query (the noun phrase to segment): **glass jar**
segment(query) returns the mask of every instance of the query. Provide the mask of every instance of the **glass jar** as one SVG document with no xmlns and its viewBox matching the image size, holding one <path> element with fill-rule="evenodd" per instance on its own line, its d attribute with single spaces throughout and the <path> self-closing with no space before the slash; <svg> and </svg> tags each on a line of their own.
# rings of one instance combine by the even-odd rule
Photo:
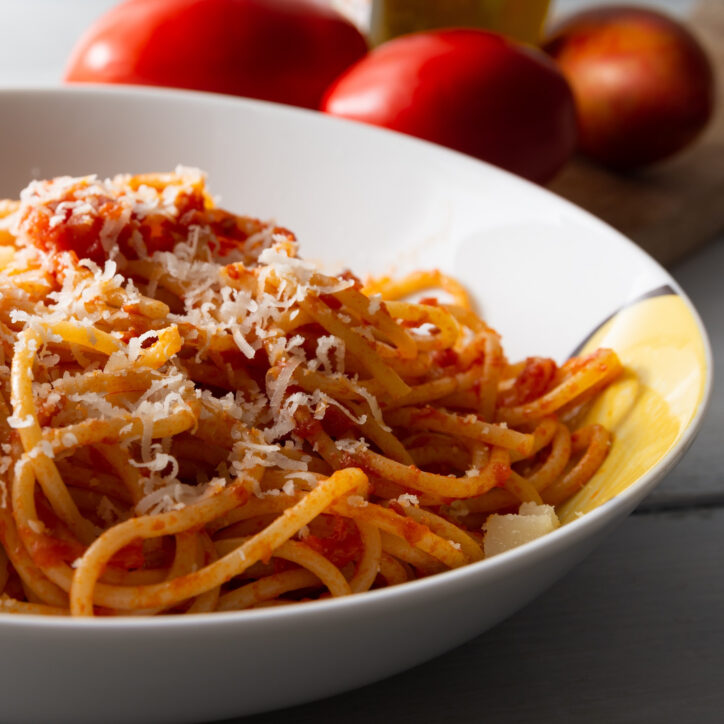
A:
<svg viewBox="0 0 724 724">
<path fill-rule="evenodd" d="M 371 42 L 375 45 L 402 34 L 444 27 L 471 27 L 488 29 L 505 34 L 525 43 L 534 44 L 539 43 L 550 0 L 373 0 L 370 33 Z"/>
</svg>

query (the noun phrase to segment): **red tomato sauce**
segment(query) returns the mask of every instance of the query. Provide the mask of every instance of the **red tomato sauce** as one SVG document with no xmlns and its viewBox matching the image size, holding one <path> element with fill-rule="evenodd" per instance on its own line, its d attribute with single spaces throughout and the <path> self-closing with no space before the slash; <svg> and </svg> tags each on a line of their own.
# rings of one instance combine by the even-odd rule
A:
<svg viewBox="0 0 724 724">
<path fill-rule="evenodd" d="M 526 360 L 525 367 L 516 380 L 512 388 L 500 395 L 500 404 L 504 406 L 515 406 L 533 401 L 547 392 L 557 371 L 557 365 L 552 359 L 531 357 Z"/>
<path fill-rule="evenodd" d="M 349 519 L 334 515 L 334 520 L 331 530 L 328 535 L 322 537 L 310 534 L 303 540 L 305 544 L 325 557 L 336 566 L 340 568 L 359 558 L 363 551 L 363 546 L 357 526 Z"/>
<path fill-rule="evenodd" d="M 109 561 L 107 565 L 127 570 L 139 569 L 143 567 L 145 562 L 143 547 L 143 540 L 139 538 L 133 541 L 126 546 L 117 551 Z"/>
<path fill-rule="evenodd" d="M 35 564 L 41 568 L 51 568 L 62 563 L 71 563 L 83 554 L 84 550 L 80 544 L 55 538 L 47 535 L 33 536 L 35 537 L 29 549 L 30 554 Z"/>
</svg>

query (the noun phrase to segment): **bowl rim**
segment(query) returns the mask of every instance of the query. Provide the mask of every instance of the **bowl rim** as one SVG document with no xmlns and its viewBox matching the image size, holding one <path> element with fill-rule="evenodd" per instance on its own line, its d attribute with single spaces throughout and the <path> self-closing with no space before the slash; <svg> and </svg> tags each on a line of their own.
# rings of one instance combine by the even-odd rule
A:
<svg viewBox="0 0 724 724">
<path fill-rule="evenodd" d="M 657 463 L 620 493 L 591 511 L 539 538 L 490 558 L 403 584 L 339 598 L 306 602 L 302 605 L 238 611 L 203 613 L 190 616 L 168 614 L 148 617 L 126 616 L 79 618 L 0 612 L 0 630 L 31 628 L 70 630 L 81 632 L 145 631 L 149 628 L 168 630 L 252 625 L 335 614 L 342 615 L 355 611 L 358 606 L 375 607 L 392 602 L 431 595 L 439 588 L 447 589 L 484 585 L 487 580 L 513 575 L 521 568 L 554 555 L 577 539 L 586 537 L 617 517 L 624 518 L 661 480 L 678 462 L 692 443 L 701 426 L 710 402 L 713 386 L 713 355 L 707 331 L 696 308 L 678 283 L 664 267 L 628 238 L 596 216 L 545 188 L 497 167 L 459 152 L 394 131 L 330 116 L 317 111 L 275 103 L 214 93 L 145 86 L 92 84 L 78 83 L 65 86 L 38 84 L 0 86 L 0 103 L 15 96 L 22 100 L 36 97 L 42 100 L 76 96 L 83 99 L 108 96 L 127 100 L 179 101 L 187 103 L 218 104 L 222 107 L 247 109 L 249 113 L 260 112 L 352 129 L 343 132 L 387 139 L 394 137 L 394 143 L 442 158 L 456 157 L 456 162 L 504 176 L 529 189 L 527 193 L 542 194 L 550 203 L 571 209 L 586 223 L 601 230 L 662 275 L 684 302 L 695 320 L 703 348 L 706 367 L 704 385 L 697 410 L 676 442 Z"/>
</svg>

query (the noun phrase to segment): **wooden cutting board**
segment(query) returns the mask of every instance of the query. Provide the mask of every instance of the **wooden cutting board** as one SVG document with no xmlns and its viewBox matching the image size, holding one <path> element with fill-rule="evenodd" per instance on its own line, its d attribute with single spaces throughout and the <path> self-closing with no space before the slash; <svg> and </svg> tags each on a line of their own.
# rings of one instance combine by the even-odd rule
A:
<svg viewBox="0 0 724 724">
<path fill-rule="evenodd" d="M 718 233 L 724 231 L 724 0 L 700 0 L 690 19 L 690 27 L 707 49 L 715 67 L 718 102 L 714 117 L 706 130 L 693 146 L 670 160 L 645 170 L 624 175 L 611 172 L 581 159 L 574 159 L 549 185 L 550 189 L 588 210 L 618 229 L 666 266 L 670 265 L 714 238 Z"/>
</svg>

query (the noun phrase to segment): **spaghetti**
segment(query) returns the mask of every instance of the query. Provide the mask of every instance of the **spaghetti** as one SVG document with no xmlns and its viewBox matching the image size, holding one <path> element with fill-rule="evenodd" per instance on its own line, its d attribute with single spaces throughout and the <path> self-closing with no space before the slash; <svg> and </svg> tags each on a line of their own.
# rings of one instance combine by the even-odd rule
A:
<svg viewBox="0 0 724 724">
<path fill-rule="evenodd" d="M 512 364 L 505 359 L 498 334 L 474 314 L 464 288 L 438 271 L 362 283 L 350 273 L 328 276 L 298 257 L 295 237 L 286 229 L 221 210 L 212 203 L 199 172 L 180 168 L 176 173 L 134 176 L 65 178 L 30 183 L 17 200 L 0 204 L 0 611 L 83 616 L 196 613 L 270 606 L 367 591 L 469 564 L 486 556 L 484 528 L 490 514 L 561 503 L 586 484 L 606 456 L 611 435 L 599 425 L 578 427 L 581 409 L 621 371 L 616 354 L 606 349 L 561 365 L 539 357 Z"/>
</svg>

